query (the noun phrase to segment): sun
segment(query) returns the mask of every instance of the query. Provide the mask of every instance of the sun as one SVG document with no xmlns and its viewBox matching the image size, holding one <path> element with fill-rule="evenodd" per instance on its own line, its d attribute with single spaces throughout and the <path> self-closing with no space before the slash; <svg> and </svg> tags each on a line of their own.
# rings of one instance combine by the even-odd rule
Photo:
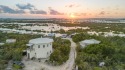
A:
<svg viewBox="0 0 125 70">
<path fill-rule="evenodd" d="M 71 18 L 75 18 L 76 17 L 73 12 L 72 14 L 71 12 L 70 17 Z"/>
</svg>

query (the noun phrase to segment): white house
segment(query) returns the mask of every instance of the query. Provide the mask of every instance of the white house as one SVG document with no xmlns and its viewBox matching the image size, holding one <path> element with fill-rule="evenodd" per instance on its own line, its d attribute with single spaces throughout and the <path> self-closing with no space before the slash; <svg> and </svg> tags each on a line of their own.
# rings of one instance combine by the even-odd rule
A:
<svg viewBox="0 0 125 70">
<path fill-rule="evenodd" d="M 100 41 L 93 39 L 87 39 L 89 40 L 84 40 L 80 42 L 79 42 L 81 47 L 83 48 L 88 45 L 93 44 L 99 44 L 100 42 Z"/>
<path fill-rule="evenodd" d="M 6 43 L 0 43 L 0 46 L 4 45 Z"/>
<path fill-rule="evenodd" d="M 37 39 L 33 39 L 28 42 L 30 43 L 26 45 L 30 48 L 27 49 L 27 57 L 30 59 L 34 57 L 37 58 L 45 58 L 49 57 L 52 52 L 53 52 L 52 47 L 52 45 L 53 39 L 47 38 L 35 38 Z"/>
<path fill-rule="evenodd" d="M 105 65 L 105 62 L 100 62 L 99 65 L 101 67 Z"/>
<path fill-rule="evenodd" d="M 15 43 L 16 41 L 16 39 L 8 39 L 7 38 L 6 43 Z"/>
</svg>

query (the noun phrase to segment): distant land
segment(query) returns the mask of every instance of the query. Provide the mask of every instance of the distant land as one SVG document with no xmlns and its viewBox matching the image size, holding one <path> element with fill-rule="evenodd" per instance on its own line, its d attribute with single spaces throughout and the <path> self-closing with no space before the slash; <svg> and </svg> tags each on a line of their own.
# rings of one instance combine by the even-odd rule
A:
<svg viewBox="0 0 125 70">
<path fill-rule="evenodd" d="M 3 23 L 7 22 L 7 23 L 11 22 L 15 22 L 20 23 L 20 22 L 24 23 L 28 22 L 33 23 L 37 22 L 36 23 L 42 22 L 43 23 L 53 22 L 51 23 L 58 23 L 56 22 L 61 23 L 71 23 L 71 22 L 75 23 L 79 22 L 77 23 L 125 23 L 125 18 L 85 18 L 81 19 L 80 17 L 80 19 L 76 18 L 78 19 L 73 19 L 59 18 L 38 18 L 40 19 L 34 18 L 0 18 L 0 22 L 5 22 Z"/>
</svg>

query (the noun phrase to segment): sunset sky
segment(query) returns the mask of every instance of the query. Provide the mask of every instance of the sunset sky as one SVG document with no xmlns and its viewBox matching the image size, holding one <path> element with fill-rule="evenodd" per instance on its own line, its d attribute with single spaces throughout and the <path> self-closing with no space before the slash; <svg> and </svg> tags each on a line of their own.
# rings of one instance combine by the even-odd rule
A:
<svg viewBox="0 0 125 70">
<path fill-rule="evenodd" d="M 0 18 L 125 18 L 125 0 L 0 0 Z"/>
</svg>

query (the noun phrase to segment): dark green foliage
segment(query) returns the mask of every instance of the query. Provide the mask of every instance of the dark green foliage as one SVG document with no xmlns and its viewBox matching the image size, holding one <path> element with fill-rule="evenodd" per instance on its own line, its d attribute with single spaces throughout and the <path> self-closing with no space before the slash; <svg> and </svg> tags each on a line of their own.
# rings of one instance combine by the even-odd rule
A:
<svg viewBox="0 0 125 70">
<path fill-rule="evenodd" d="M 53 45 L 54 51 L 50 56 L 50 60 L 53 64 L 57 65 L 61 65 L 62 63 L 67 61 L 69 57 L 70 47 L 70 41 L 68 40 L 63 39 L 59 38 L 55 38 L 54 41 Z"/>
<path fill-rule="evenodd" d="M 81 34 L 75 34 L 77 35 L 73 36 L 73 40 L 74 42 L 78 42 L 83 40 L 87 38 L 88 39 L 92 37 L 88 35 L 90 34 L 83 33 L 79 33 Z"/>
<path fill-rule="evenodd" d="M 63 33 L 61 34 L 65 33 L 65 30 L 64 29 L 60 29 L 60 33 Z"/>
<path fill-rule="evenodd" d="M 73 39 L 76 42 L 78 42 L 82 40 L 93 38 L 102 41 L 100 42 L 102 43 L 98 44 L 89 45 L 84 48 L 83 49 L 78 46 L 77 48 L 77 52 L 76 65 L 78 65 L 79 69 L 80 70 L 92 70 L 90 69 L 95 70 L 117 70 L 119 69 L 124 70 L 125 68 L 125 43 L 124 44 L 125 38 L 117 37 L 118 36 L 114 37 L 106 37 L 98 36 L 92 35 L 94 36 L 88 35 L 88 38 L 87 36 L 83 36 L 85 37 L 81 39 L 78 37 L 82 37 L 83 34 L 78 34 L 74 36 Z M 101 67 L 99 67 L 99 62 L 105 62 L 105 66 Z"/>
</svg>

